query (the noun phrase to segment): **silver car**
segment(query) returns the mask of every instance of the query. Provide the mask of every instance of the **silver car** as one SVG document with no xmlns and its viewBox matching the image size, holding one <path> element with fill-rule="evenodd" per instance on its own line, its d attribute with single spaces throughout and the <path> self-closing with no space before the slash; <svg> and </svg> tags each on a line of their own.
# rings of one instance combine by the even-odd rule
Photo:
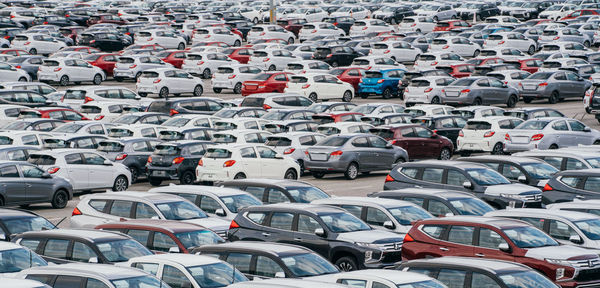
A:
<svg viewBox="0 0 600 288">
<path fill-rule="evenodd" d="M 531 75 L 519 83 L 519 94 L 525 103 L 529 103 L 533 100 L 542 98 L 547 99 L 549 103 L 553 104 L 562 99 L 574 97 L 582 98 L 584 95 L 586 90 L 590 88 L 593 82 L 584 79 L 571 71 L 550 71 L 548 72 L 537 72 Z"/>
<path fill-rule="evenodd" d="M 167 68 L 173 68 L 172 64 L 166 63 L 159 58 L 154 56 L 148 55 L 133 55 L 127 56 L 120 57 L 118 62 L 116 63 L 113 71 L 114 79 L 119 82 L 123 81 L 125 79 L 131 79 L 135 80 L 141 76 L 142 72 L 150 69 Z"/>
<path fill-rule="evenodd" d="M 490 77 L 467 77 L 459 79 L 444 88 L 441 99 L 443 104 L 467 105 L 498 104 L 505 104 L 510 108 L 514 107 L 518 101 L 518 91 L 515 89 L 510 87 L 498 79 Z"/>
<path fill-rule="evenodd" d="M 576 42 L 582 44 L 586 47 L 590 47 L 592 43 L 592 39 L 587 35 L 582 33 L 578 30 L 573 28 L 564 28 L 559 30 L 555 29 L 544 30 L 538 41 L 540 45 L 541 44 L 552 43 L 550 42 L 561 41 Z"/>
<path fill-rule="evenodd" d="M 600 131 L 590 128 L 581 122 L 570 118 L 554 117 L 546 117 L 528 120 L 522 123 L 510 131 L 506 133 L 504 143 L 504 152 L 510 153 L 535 149 L 555 149 L 563 147 L 571 146 L 596 144 L 600 144 Z"/>
</svg>

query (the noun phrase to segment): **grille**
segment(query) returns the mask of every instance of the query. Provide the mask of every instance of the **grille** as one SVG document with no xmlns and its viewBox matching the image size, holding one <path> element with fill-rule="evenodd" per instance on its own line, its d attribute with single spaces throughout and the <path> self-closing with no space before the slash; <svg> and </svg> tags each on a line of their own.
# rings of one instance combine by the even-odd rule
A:
<svg viewBox="0 0 600 288">
<path fill-rule="evenodd" d="M 394 252 L 384 253 L 382 258 L 380 261 L 380 262 L 385 263 L 393 263 L 401 261 L 401 252 L 397 251 L 399 252 Z"/>
<path fill-rule="evenodd" d="M 575 267 L 578 268 L 592 268 L 600 265 L 600 258 L 594 258 L 596 259 L 577 260 L 568 261 Z M 598 268 L 599 270 L 600 268 L 600 267 Z"/>
<path fill-rule="evenodd" d="M 579 273 L 575 279 L 575 280 L 579 282 L 583 282 L 595 280 L 600 280 L 600 268 L 595 268 L 597 269 L 587 269 L 579 271 Z"/>
<path fill-rule="evenodd" d="M 532 201 L 541 201 L 542 197 L 542 195 L 540 194 L 532 194 L 528 195 L 522 195 L 522 196 L 524 200 L 529 202 Z"/>
<path fill-rule="evenodd" d="M 382 250 L 387 251 L 391 251 L 400 250 L 402 246 L 403 243 L 401 242 L 396 242 L 392 243 L 387 243 L 382 245 Z"/>
</svg>

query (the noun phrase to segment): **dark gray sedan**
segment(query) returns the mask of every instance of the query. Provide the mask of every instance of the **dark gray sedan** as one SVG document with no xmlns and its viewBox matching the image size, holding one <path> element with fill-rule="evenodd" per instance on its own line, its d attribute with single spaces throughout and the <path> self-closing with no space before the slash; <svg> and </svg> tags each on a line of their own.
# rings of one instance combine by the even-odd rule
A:
<svg viewBox="0 0 600 288">
<path fill-rule="evenodd" d="M 574 201 L 576 199 L 581 200 L 600 199 L 600 169 L 585 169 L 581 170 L 568 170 L 557 173 L 549 180 L 543 189 L 543 201 L 545 204 Z"/>
<path fill-rule="evenodd" d="M 585 91 L 591 87 L 592 83 L 589 81 L 570 71 L 560 71 L 537 72 L 529 76 L 519 83 L 519 93 L 525 103 L 529 103 L 535 99 L 548 99 L 548 102 L 552 104 L 556 103 L 562 99 L 578 97 L 583 98 Z"/>
<path fill-rule="evenodd" d="M 321 178 L 327 173 L 343 172 L 346 178 L 350 180 L 356 179 L 359 172 L 366 173 L 373 171 L 384 170 L 389 170 L 396 164 L 408 161 L 408 154 L 404 149 L 391 145 L 381 137 L 370 134 L 360 134 L 335 135 L 327 137 L 308 149 L 306 153 L 305 168 L 310 171 L 315 178 Z"/>
<path fill-rule="evenodd" d="M 130 138 L 124 138 L 116 140 L 110 139 L 99 142 L 97 150 L 107 156 L 110 160 L 127 166 L 131 172 L 131 182 L 134 183 L 138 180 L 140 176 L 145 176 L 145 168 L 148 158 L 153 152 L 156 145 L 162 142 L 162 141 L 152 138 L 138 138 L 132 137 Z"/>
<path fill-rule="evenodd" d="M 466 77 L 457 80 L 442 89 L 442 103 L 450 105 L 473 105 L 506 104 L 507 107 L 511 108 L 515 106 L 518 101 L 518 91 L 499 80 L 495 78 L 478 76 L 479 77 Z"/>
</svg>

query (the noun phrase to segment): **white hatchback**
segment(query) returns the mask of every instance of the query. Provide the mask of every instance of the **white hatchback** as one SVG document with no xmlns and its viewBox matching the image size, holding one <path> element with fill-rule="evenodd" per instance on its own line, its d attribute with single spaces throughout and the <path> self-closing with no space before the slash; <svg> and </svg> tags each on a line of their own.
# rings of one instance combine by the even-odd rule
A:
<svg viewBox="0 0 600 288">
<path fill-rule="evenodd" d="M 506 133 L 524 121 L 520 118 L 504 116 L 490 116 L 492 117 L 476 118 L 468 120 L 466 124 L 459 133 L 457 140 L 457 147 L 456 151 L 461 153 L 461 155 L 466 155 L 472 152 L 489 152 L 493 154 L 503 155 L 503 144 Z"/>
<path fill-rule="evenodd" d="M 179 69 L 171 68 L 163 68 L 159 69 L 153 69 L 144 71 L 138 79 L 136 86 L 137 92 L 142 96 L 146 96 L 150 94 L 158 95 L 162 98 L 166 98 L 171 94 L 177 95 L 182 94 L 192 94 L 197 97 L 201 96 L 204 90 L 203 89 L 202 81 L 200 78 L 192 76 L 186 72 Z"/>
<path fill-rule="evenodd" d="M 140 31 L 135 34 L 135 43 L 138 45 L 157 44 L 167 49 L 171 49 L 184 50 L 186 45 L 186 41 L 183 37 L 179 36 L 172 31 L 164 30 L 148 30 L 146 31 Z"/>
<path fill-rule="evenodd" d="M 350 102 L 354 95 L 354 89 L 352 85 L 346 82 L 341 81 L 331 74 L 321 73 L 314 73 L 308 74 L 290 76 L 292 77 L 286 86 L 283 93 L 296 93 L 307 97 L 314 102 L 318 100 L 340 99 L 345 102 Z"/>
<path fill-rule="evenodd" d="M 106 79 L 106 75 L 100 67 L 93 66 L 85 61 L 79 59 L 59 58 L 53 58 L 44 60 L 38 71 L 38 78 L 40 82 L 58 82 L 61 86 L 65 86 L 72 82 L 91 82 L 95 85 L 99 85 Z"/>
<path fill-rule="evenodd" d="M 211 81 L 211 85 L 215 93 L 220 93 L 224 89 L 233 89 L 234 94 L 241 94 L 242 84 L 244 81 L 251 80 L 259 74 L 263 72 L 263 70 L 259 68 L 252 65 L 242 64 L 230 64 L 232 65 L 219 66 L 213 74 Z"/>
<path fill-rule="evenodd" d="M 45 55 L 54 53 L 58 51 L 62 48 L 67 46 L 64 42 L 56 40 L 52 37 L 45 34 L 20 34 L 15 36 L 11 44 L 11 48 L 16 49 L 21 49 L 27 51 L 31 54 L 35 55 L 37 54 L 41 54 Z"/>
</svg>

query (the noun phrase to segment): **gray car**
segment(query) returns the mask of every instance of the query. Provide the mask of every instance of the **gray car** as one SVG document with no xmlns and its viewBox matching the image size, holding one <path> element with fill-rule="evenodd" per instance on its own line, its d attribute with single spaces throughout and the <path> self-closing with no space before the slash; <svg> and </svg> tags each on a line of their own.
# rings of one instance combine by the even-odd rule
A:
<svg viewBox="0 0 600 288">
<path fill-rule="evenodd" d="M 525 103 L 529 103 L 533 100 L 542 98 L 547 99 L 549 103 L 553 104 L 562 99 L 574 97 L 582 98 L 584 95 L 586 90 L 590 88 L 593 82 L 584 79 L 575 73 L 568 71 L 551 71 L 549 72 L 537 72 L 522 80 L 519 86 L 519 93 Z"/>
<path fill-rule="evenodd" d="M 442 103 L 447 104 L 461 105 L 504 104 L 510 108 L 514 107 L 518 101 L 518 91 L 515 89 L 508 86 L 498 79 L 491 77 L 466 77 L 457 80 L 444 88 L 442 95 Z"/>
<path fill-rule="evenodd" d="M 20 66 L 20 69 L 24 70 L 30 75 L 32 79 L 37 79 L 38 68 L 43 64 L 43 60 L 48 58 L 40 55 L 24 55 L 22 56 L 15 57 L 6 62 L 14 66 Z"/>
<path fill-rule="evenodd" d="M 55 177 L 44 171 L 36 166 L 26 162 L 8 161 L 0 161 L 0 176 L 2 184 L 0 187 L 0 206 L 11 205 L 25 205 L 50 202 L 55 209 L 60 209 L 65 208 L 69 200 L 73 198 L 73 190 L 72 186 L 66 179 L 59 177 Z"/>
<path fill-rule="evenodd" d="M 101 141 L 98 144 L 97 150 L 106 156 L 111 161 L 123 164 L 129 168 L 131 172 L 131 182 L 135 183 L 140 177 L 145 175 L 145 168 L 148 158 L 153 152 L 156 145 L 163 142 L 153 138 L 145 138 L 125 137 L 127 138 L 113 139 L 109 139 Z"/>
<path fill-rule="evenodd" d="M 373 171 L 384 170 L 389 170 L 395 165 L 409 160 L 406 150 L 390 144 L 382 138 L 371 134 L 367 134 L 357 133 L 358 134 L 336 135 L 330 136 L 320 141 L 313 146 L 307 149 L 307 156 L 305 160 L 305 168 L 311 172 L 315 178 L 321 178 L 327 173 L 343 172 L 346 178 L 350 180 L 356 179 L 359 172 L 366 173 Z"/>
</svg>

